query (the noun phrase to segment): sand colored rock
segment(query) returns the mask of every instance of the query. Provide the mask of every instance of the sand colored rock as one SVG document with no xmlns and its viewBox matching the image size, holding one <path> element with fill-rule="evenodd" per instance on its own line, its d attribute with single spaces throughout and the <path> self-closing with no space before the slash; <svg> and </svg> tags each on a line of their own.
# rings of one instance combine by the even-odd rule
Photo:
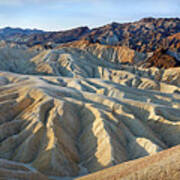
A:
<svg viewBox="0 0 180 180">
<path fill-rule="evenodd" d="M 176 68 L 176 75 L 173 76 L 174 81 L 168 81 L 174 71 L 170 69 L 162 71 L 155 69 L 134 69 L 124 66 L 124 68 L 116 69 L 109 71 L 109 76 L 102 76 L 102 79 L 77 77 L 43 76 L 20 75 L 7 72 L 0 72 L 0 104 L 1 108 L 0 115 L 0 157 L 11 161 L 29 164 L 38 171 L 48 177 L 53 176 L 65 177 L 68 176 L 78 176 L 80 172 L 80 165 L 85 168 L 90 173 L 128 161 L 149 155 L 153 155 L 160 151 L 179 144 L 180 140 L 179 122 L 180 120 L 179 83 L 180 70 Z"/>
<path fill-rule="evenodd" d="M 78 48 L 79 49 L 84 50 L 92 54 L 98 58 L 107 61 L 115 63 L 124 63 L 135 64 L 139 62 L 144 60 L 146 58 L 146 54 L 144 53 L 140 53 L 125 46 L 121 46 L 105 45 L 97 43 L 91 43 L 90 41 L 84 40 L 81 40 L 73 42 L 69 43 L 66 43 L 55 48 L 58 49 L 64 47 Z"/>
<path fill-rule="evenodd" d="M 90 175 L 75 179 L 78 180 L 111 180 L 109 179 L 118 180 L 127 180 L 131 179 L 136 180 L 144 180 L 142 179 L 151 180 L 177 180 L 180 178 L 180 174 L 179 170 L 180 164 L 179 156 L 180 152 L 180 147 L 179 146 L 172 148 L 156 154 L 157 155 L 150 156 L 136 160 L 127 162 L 98 172 Z"/>
<path fill-rule="evenodd" d="M 140 159 L 140 161 L 152 162 L 152 166 L 148 166 L 144 171 L 138 172 L 140 179 L 153 178 L 161 171 L 157 169 L 162 165 L 162 178 L 164 175 L 167 163 L 157 161 L 153 167 L 153 157 L 158 153 L 174 146 L 180 144 L 180 68 L 157 69 L 156 67 L 146 68 L 137 65 L 131 66 L 125 63 L 135 63 L 142 60 L 145 57 L 143 53 L 139 53 L 126 47 L 109 45 L 104 45 L 87 41 L 77 41 L 75 42 L 61 45 L 54 48 L 45 48 L 39 45 L 29 48 L 21 45 L 13 44 L 1 44 L 0 50 L 2 58 L 0 76 L 0 157 L 7 166 L 4 168 L 0 162 L 0 175 L 5 179 L 14 177 L 29 179 L 40 177 L 52 179 L 70 177 L 74 178 L 86 173 L 93 173 L 122 163 L 122 169 L 123 175 L 126 168 L 123 164 L 129 161 L 149 156 L 148 160 L 144 159 Z M 173 158 L 176 157 L 176 151 L 169 151 L 175 155 L 166 157 L 171 159 L 167 159 L 169 170 L 176 173 L 169 164 L 173 163 Z M 135 176 L 137 164 L 133 162 L 131 174 L 127 174 L 127 179 Z M 14 168 L 21 170 L 20 174 L 15 173 Z M 111 33 L 111 37 L 108 41 L 116 40 Z M 138 166 L 141 170 L 143 166 Z M 153 176 L 152 168 L 155 173 Z"/>
<path fill-rule="evenodd" d="M 34 68 L 33 64 L 29 61 L 32 57 L 36 56 L 39 52 L 36 48 L 32 49 L 29 49 L 27 46 L 19 45 L 11 43 L 5 43 L 3 44 L 4 45 L 0 44 L 0 70 L 5 71 L 9 71 L 13 72 L 26 74 L 30 73 L 34 73 L 33 68 Z"/>
</svg>

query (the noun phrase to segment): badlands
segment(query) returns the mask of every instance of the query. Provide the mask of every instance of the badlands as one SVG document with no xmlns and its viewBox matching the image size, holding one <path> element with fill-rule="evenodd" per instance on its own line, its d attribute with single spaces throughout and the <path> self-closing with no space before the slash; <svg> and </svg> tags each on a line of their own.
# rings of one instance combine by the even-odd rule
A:
<svg viewBox="0 0 180 180">
<path fill-rule="evenodd" d="M 178 51 L 174 51 L 175 46 L 150 52 L 138 51 L 125 46 L 108 44 L 87 40 L 87 34 L 83 39 L 63 43 L 29 45 L 2 40 L 0 44 L 0 179 L 5 180 L 47 180 L 131 180 L 176 180 L 180 179 L 180 90 L 180 72 Z M 156 20 L 143 19 L 139 23 L 143 23 Z M 88 34 L 92 37 L 93 31 L 85 29 Z"/>
</svg>

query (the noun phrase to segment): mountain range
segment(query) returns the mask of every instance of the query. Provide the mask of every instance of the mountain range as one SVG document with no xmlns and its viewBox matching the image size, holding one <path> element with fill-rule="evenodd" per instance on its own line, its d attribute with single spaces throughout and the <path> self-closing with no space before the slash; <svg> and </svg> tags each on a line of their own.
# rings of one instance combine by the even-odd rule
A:
<svg viewBox="0 0 180 180">
<path fill-rule="evenodd" d="M 81 27 L 65 31 L 47 32 L 39 30 L 35 30 L 25 29 L 25 30 L 18 28 L 12 29 L 14 28 L 8 28 L 0 29 L 0 39 L 5 40 L 9 42 L 15 42 L 21 44 L 26 44 L 32 46 L 32 45 L 54 43 L 52 44 L 65 43 L 70 42 L 78 40 L 87 40 L 93 43 L 99 43 L 105 45 L 125 46 L 137 51 L 142 52 L 149 52 L 153 51 L 158 48 L 164 47 L 168 47 L 175 48 L 180 52 L 179 45 L 179 40 L 178 36 L 180 32 L 180 18 L 161 18 L 157 19 L 153 18 L 145 18 L 138 21 L 130 23 L 123 23 L 125 24 L 117 23 L 112 23 L 99 28 L 91 29 L 87 27 Z"/>
</svg>

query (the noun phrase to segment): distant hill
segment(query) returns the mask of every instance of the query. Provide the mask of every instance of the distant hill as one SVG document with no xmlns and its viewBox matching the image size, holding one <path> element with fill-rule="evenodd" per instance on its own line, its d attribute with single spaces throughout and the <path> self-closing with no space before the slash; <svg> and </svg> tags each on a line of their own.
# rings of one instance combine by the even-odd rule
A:
<svg viewBox="0 0 180 180">
<path fill-rule="evenodd" d="M 72 41 L 80 39 L 81 37 L 90 31 L 88 27 L 81 27 L 65 31 L 51 32 L 47 32 L 39 30 L 35 30 L 25 29 L 25 30 L 18 28 L 11 28 L 7 27 L 9 28 L 0 29 L 0 40 L 4 40 L 10 42 L 15 42 L 21 44 L 25 44 L 29 46 L 31 46 L 39 44 L 44 45 L 42 44 L 53 43 L 51 44 L 57 43 L 61 43 L 72 42 Z"/>
<path fill-rule="evenodd" d="M 0 34 L 8 37 L 9 36 L 17 34 L 26 34 L 24 35 L 38 34 L 39 32 L 39 34 L 44 32 L 46 31 L 35 29 L 27 29 L 15 28 L 8 27 L 0 29 Z"/>
<path fill-rule="evenodd" d="M 168 37 L 173 37 L 173 35 L 180 32 L 180 18 L 157 18 L 159 19 L 151 18 L 144 18 L 138 21 L 130 23 L 113 23 L 100 27 L 91 30 L 87 27 L 80 27 L 73 29 L 65 31 L 50 32 L 46 32 L 39 30 L 30 30 L 28 29 L 24 30 L 17 28 L 13 29 L 8 27 L 0 30 L 0 40 L 5 40 L 22 44 L 24 43 L 30 46 L 41 44 L 54 44 L 71 42 L 79 40 L 87 40 L 93 43 L 97 43 L 105 45 L 124 46 L 137 51 L 142 52 L 150 52 L 155 50 L 158 48 L 165 46 L 176 47 L 177 50 L 180 51 L 180 46 L 176 44 L 179 39 L 171 38 L 169 40 Z"/>
<path fill-rule="evenodd" d="M 18 38 L 19 37 L 24 38 L 25 36 L 29 36 L 33 34 L 43 34 L 44 32 L 44 31 L 36 29 L 27 29 L 15 28 L 8 27 L 0 29 L 0 39 L 2 40 L 6 40 L 15 41 L 17 37 Z"/>
</svg>

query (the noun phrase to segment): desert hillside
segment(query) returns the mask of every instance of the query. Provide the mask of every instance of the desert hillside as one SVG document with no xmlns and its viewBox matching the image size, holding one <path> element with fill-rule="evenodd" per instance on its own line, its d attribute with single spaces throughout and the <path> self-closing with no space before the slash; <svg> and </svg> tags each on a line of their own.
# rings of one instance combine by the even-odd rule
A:
<svg viewBox="0 0 180 180">
<path fill-rule="evenodd" d="M 121 179 L 126 180 L 132 179 L 137 180 L 147 179 L 148 180 L 176 180 L 180 178 L 179 168 L 180 164 L 179 158 L 180 148 L 179 146 L 170 149 L 162 152 L 152 156 L 150 156 L 143 158 L 118 165 L 111 168 L 106 169 L 96 173 L 91 174 L 91 175 L 76 179 L 77 180 L 97 180 L 95 179 L 102 180 L 111 180 L 109 179 L 117 180 Z"/>
<path fill-rule="evenodd" d="M 150 180 L 155 179 L 167 180 L 180 178 L 179 170 L 180 166 L 179 155 L 180 133 L 180 57 L 178 48 L 180 19 L 159 19 L 147 18 L 136 22 L 121 24 L 115 23 L 91 30 L 86 27 L 79 28 L 61 32 L 49 32 L 34 30 L 26 30 L 6 28 L 0 31 L 0 156 L 0 179 L 7 180 L 11 179 L 26 180 L 47 180 L 71 180 L 75 179 L 90 180 L 117 180 L 121 179 Z M 148 39 L 143 39 L 145 33 Z M 171 26 L 171 31 L 166 32 Z M 117 32 L 118 37 L 114 37 Z"/>
</svg>

